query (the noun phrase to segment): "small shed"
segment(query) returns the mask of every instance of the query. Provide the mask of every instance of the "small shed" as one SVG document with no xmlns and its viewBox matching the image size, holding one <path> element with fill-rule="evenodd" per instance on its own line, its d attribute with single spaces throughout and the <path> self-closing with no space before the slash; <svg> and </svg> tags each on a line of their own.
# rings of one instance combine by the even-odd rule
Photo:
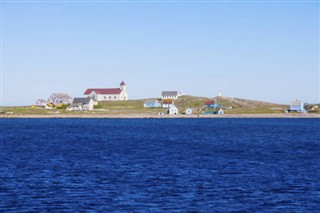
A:
<svg viewBox="0 0 320 213">
<path fill-rule="evenodd" d="M 179 112 L 177 107 L 173 105 L 169 108 L 168 113 L 170 115 L 178 115 Z"/>
<path fill-rule="evenodd" d="M 224 111 L 221 107 L 217 112 L 217 114 L 222 115 L 224 114 Z"/>
<path fill-rule="evenodd" d="M 154 108 L 159 107 L 162 105 L 157 101 L 159 100 L 148 100 L 144 101 L 144 108 Z"/>
<path fill-rule="evenodd" d="M 192 113 L 192 109 L 191 108 L 187 108 L 184 113 L 187 115 L 193 114 Z"/>
</svg>

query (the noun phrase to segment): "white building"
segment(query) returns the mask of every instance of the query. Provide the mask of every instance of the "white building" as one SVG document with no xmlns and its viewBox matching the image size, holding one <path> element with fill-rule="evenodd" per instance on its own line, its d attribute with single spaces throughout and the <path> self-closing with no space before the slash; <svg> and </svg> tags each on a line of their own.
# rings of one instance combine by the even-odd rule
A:
<svg viewBox="0 0 320 213">
<path fill-rule="evenodd" d="M 47 103 L 45 99 L 39 99 L 35 102 L 35 106 L 44 107 L 48 104 Z"/>
<path fill-rule="evenodd" d="M 192 109 L 191 108 L 187 108 L 184 113 L 187 115 L 193 114 L 192 113 Z"/>
<path fill-rule="evenodd" d="M 303 102 L 299 100 L 294 100 L 296 101 L 292 101 L 290 107 L 290 111 L 304 112 L 308 112 L 304 109 L 304 104 Z"/>
<path fill-rule="evenodd" d="M 61 93 L 53 93 L 48 99 L 47 103 L 51 103 L 55 105 L 64 104 L 71 104 L 73 102 L 73 98 L 67 94 Z"/>
<path fill-rule="evenodd" d="M 169 99 L 165 99 L 167 100 L 163 100 L 163 108 L 169 108 L 173 106 L 174 105 L 174 101 Z"/>
<path fill-rule="evenodd" d="M 168 114 L 171 115 L 178 115 L 179 112 L 177 107 L 173 105 L 173 106 L 170 107 L 168 111 Z"/>
<path fill-rule="evenodd" d="M 122 81 L 120 85 L 120 88 L 90 88 L 86 90 L 84 94 L 86 96 L 84 97 L 88 97 L 92 98 L 97 101 L 111 101 L 128 100 L 128 96 L 126 88 L 126 84 Z"/>
<path fill-rule="evenodd" d="M 175 91 L 163 91 L 162 93 L 162 97 L 163 101 L 165 99 L 174 99 L 174 100 L 181 96 L 181 92 Z"/>
<path fill-rule="evenodd" d="M 93 108 L 95 101 L 91 98 L 74 98 L 73 102 L 70 107 L 68 107 L 67 111 L 89 111 L 93 110 Z"/>
<path fill-rule="evenodd" d="M 224 114 L 224 111 L 221 107 L 217 112 L 217 114 L 222 115 Z"/>
</svg>

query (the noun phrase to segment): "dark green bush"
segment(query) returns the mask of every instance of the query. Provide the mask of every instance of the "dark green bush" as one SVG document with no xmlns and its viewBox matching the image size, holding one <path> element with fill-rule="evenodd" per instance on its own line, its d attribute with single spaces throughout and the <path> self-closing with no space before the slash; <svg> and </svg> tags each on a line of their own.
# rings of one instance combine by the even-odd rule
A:
<svg viewBox="0 0 320 213">
<path fill-rule="evenodd" d="M 94 105 L 94 109 L 101 109 L 102 107 L 102 106 L 98 104 L 99 105 Z"/>
</svg>

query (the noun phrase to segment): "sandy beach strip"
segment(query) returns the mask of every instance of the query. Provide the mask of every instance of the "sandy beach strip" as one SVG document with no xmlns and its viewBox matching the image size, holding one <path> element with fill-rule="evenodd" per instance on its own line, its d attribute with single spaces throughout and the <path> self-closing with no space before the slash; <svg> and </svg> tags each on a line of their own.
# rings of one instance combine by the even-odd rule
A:
<svg viewBox="0 0 320 213">
<path fill-rule="evenodd" d="M 135 118 L 139 119 L 148 118 L 164 119 L 169 118 L 320 118 L 320 114 L 234 114 L 214 115 L 197 114 L 189 115 L 161 115 L 139 114 L 120 114 L 116 115 L 110 114 L 47 114 L 49 115 L 43 114 L 0 114 L 0 118 Z"/>
</svg>

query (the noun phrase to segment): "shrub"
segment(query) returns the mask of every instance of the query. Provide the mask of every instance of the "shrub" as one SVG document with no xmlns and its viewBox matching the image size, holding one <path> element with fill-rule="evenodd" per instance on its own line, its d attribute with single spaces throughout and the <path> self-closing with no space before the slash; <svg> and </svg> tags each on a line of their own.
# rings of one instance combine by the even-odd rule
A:
<svg viewBox="0 0 320 213">
<path fill-rule="evenodd" d="M 102 107 L 102 106 L 98 104 L 99 105 L 94 105 L 94 109 L 101 109 Z"/>
<path fill-rule="evenodd" d="M 58 106 L 54 107 L 57 109 L 65 109 L 71 105 L 69 104 L 65 105 Z"/>
</svg>

